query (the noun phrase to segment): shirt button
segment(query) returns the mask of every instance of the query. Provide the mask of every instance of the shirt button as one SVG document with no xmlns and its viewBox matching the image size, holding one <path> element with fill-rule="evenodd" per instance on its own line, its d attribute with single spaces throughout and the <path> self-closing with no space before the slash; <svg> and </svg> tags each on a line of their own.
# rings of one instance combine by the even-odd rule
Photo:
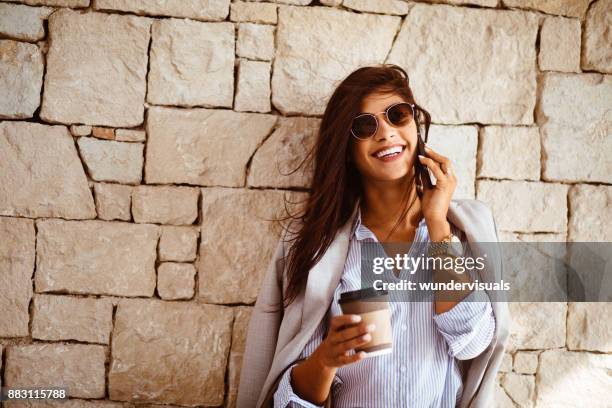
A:
<svg viewBox="0 0 612 408">
<path fill-rule="evenodd" d="M 406 324 L 402 324 L 401 326 L 401 330 L 404 331 L 408 330 L 407 329 L 407 325 Z"/>
<path fill-rule="evenodd" d="M 405 372 L 406 368 L 405 365 L 401 365 L 400 367 L 400 371 L 403 372 Z"/>
</svg>

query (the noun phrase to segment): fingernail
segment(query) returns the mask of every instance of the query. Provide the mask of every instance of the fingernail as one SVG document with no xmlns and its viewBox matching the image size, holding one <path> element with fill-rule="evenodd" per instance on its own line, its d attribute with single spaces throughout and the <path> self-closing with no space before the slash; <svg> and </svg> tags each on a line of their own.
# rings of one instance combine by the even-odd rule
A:
<svg viewBox="0 0 612 408">
<path fill-rule="evenodd" d="M 426 158 L 422 155 L 418 155 L 419 159 L 423 159 Z"/>
<path fill-rule="evenodd" d="M 367 326 L 367 330 L 370 331 L 374 331 L 375 327 L 376 328 L 375 324 L 371 324 Z"/>
<path fill-rule="evenodd" d="M 423 144 L 425 145 L 425 150 L 426 150 L 430 151 L 431 149 L 427 144 Z"/>
<path fill-rule="evenodd" d="M 361 316 L 359 315 L 354 315 L 351 320 L 354 322 L 358 322 L 361 321 Z"/>
</svg>

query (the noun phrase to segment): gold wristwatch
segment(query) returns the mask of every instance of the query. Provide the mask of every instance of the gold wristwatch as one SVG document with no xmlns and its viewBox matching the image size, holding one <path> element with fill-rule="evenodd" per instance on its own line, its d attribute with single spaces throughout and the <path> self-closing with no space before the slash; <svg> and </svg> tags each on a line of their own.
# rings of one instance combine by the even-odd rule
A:
<svg viewBox="0 0 612 408">
<path fill-rule="evenodd" d="M 428 248 L 428 256 L 431 257 L 443 256 L 448 255 L 456 257 L 460 257 L 463 256 L 463 246 L 459 238 L 459 237 L 451 233 L 448 236 L 444 237 L 441 241 L 437 242 L 430 242 Z"/>
</svg>

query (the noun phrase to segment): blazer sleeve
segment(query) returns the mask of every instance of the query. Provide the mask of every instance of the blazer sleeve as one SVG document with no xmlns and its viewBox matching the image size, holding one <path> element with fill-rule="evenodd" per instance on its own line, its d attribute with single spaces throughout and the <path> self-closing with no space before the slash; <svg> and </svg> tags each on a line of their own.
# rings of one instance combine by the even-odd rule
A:
<svg viewBox="0 0 612 408">
<path fill-rule="evenodd" d="M 492 341 L 496 323 L 489 296 L 485 291 L 473 291 L 471 293 L 447 311 L 440 314 L 434 314 L 433 318 L 439 332 L 447 342 L 449 355 L 460 360 L 468 360 L 474 358 L 483 352 Z M 466 241 L 465 234 L 453 226 L 453 233 L 460 235 L 464 251 L 464 257 L 474 257 Z M 472 282 L 482 281 L 477 270 L 473 268 L 466 268 L 466 273 L 470 275 Z"/>
<path fill-rule="evenodd" d="M 237 408 L 250 408 L 255 407 L 272 363 L 276 347 L 279 329 L 283 311 L 282 300 L 282 273 L 284 269 L 284 246 L 283 237 L 279 241 L 260 288 L 251 316 L 247 331 L 246 342 L 243 357 L 237 396 Z"/>
<path fill-rule="evenodd" d="M 291 372 L 294 366 L 296 366 L 298 361 L 302 360 L 310 356 L 316 350 L 323 340 L 325 335 L 327 326 L 326 323 L 327 319 L 324 317 L 302 351 L 298 359 L 285 370 L 282 376 L 274 395 L 274 408 L 323 408 L 325 405 L 316 405 L 299 397 L 294 391 L 291 385 Z M 332 384 L 330 394 L 336 391 L 336 388 L 342 384 L 342 380 L 335 374 Z"/>
</svg>

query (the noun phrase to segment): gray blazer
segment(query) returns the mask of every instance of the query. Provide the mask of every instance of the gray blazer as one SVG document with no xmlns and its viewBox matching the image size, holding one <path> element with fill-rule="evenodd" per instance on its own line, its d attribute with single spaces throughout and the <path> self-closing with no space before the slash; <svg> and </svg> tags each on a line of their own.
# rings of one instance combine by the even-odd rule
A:
<svg viewBox="0 0 612 408">
<path fill-rule="evenodd" d="M 324 317 L 333 298 L 334 292 L 340 281 L 349 247 L 350 228 L 357 213 L 357 203 L 352 215 L 348 221 L 338 232 L 330 246 L 321 259 L 309 272 L 306 288 L 283 312 L 282 296 L 287 287 L 285 267 L 283 258 L 289 248 L 284 238 L 280 239 L 261 286 L 248 327 L 237 398 L 237 408 L 259 408 L 272 406 L 272 397 L 284 371 L 288 366 L 297 361 L 300 354 L 320 322 Z M 495 334 L 489 346 L 477 358 L 466 360 L 461 408 L 487 408 L 494 405 L 496 375 L 502 360 L 509 333 L 508 329 L 510 317 L 507 302 L 491 302 L 496 321 Z M 464 232 L 474 256 L 479 257 L 484 249 L 478 243 L 487 242 L 498 242 L 496 225 L 491 211 L 482 201 L 468 199 L 453 199 L 450 204 L 447 219 Z M 490 282 L 501 281 L 502 263 L 499 248 L 495 245 L 497 252 L 488 245 L 484 268 L 480 273 L 480 281 Z M 324 407 L 333 407 L 331 393 Z M 281 308 L 275 313 L 273 308 Z"/>
</svg>

